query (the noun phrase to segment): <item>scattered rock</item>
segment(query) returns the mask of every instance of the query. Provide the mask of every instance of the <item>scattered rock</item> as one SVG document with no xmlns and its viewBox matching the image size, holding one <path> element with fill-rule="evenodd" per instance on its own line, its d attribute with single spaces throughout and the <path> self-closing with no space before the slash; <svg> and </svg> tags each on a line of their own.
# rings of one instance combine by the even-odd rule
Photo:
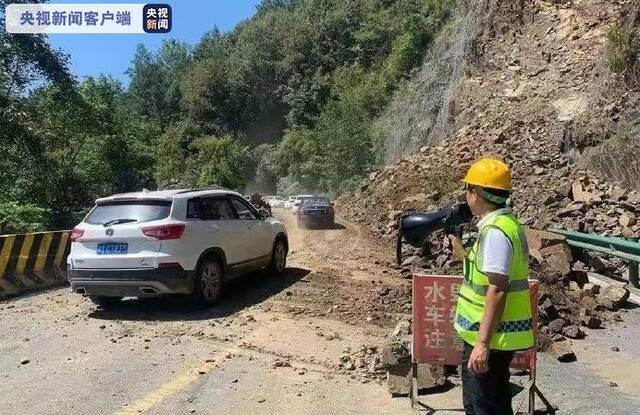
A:
<svg viewBox="0 0 640 415">
<path fill-rule="evenodd" d="M 572 349 L 568 341 L 563 341 L 557 342 L 552 343 L 551 348 L 551 352 L 556 359 L 561 362 L 572 362 L 577 360 L 575 354 Z"/>
<path fill-rule="evenodd" d="M 620 307 L 626 303 L 630 295 L 629 290 L 625 286 L 613 284 L 605 288 L 600 295 L 599 298 L 603 297 L 604 298 L 611 301 L 615 307 Z"/>
<path fill-rule="evenodd" d="M 598 256 L 592 256 L 590 259 L 589 264 L 594 270 L 597 273 L 606 273 L 609 268 L 609 264 L 602 258 Z"/>
<path fill-rule="evenodd" d="M 591 310 L 595 310 L 597 306 L 597 303 L 596 299 L 590 296 L 584 296 L 580 301 L 580 303 L 583 307 L 585 309 L 591 311 Z"/>
<path fill-rule="evenodd" d="M 601 327 L 601 320 L 596 317 L 586 315 L 581 317 L 581 323 L 585 326 L 591 329 L 596 329 Z"/>
<path fill-rule="evenodd" d="M 543 248 L 539 251 L 543 259 L 542 266 L 544 272 L 550 275 L 566 276 L 571 270 L 571 263 L 573 259 L 570 249 L 566 244 L 562 243 L 549 246 L 550 247 Z"/>
<path fill-rule="evenodd" d="M 563 328 L 565 325 L 565 320 L 561 318 L 559 318 L 550 322 L 548 325 L 549 330 L 550 330 L 555 333 L 561 333 Z"/>
<path fill-rule="evenodd" d="M 584 333 L 579 327 L 575 326 L 568 326 L 563 329 L 562 332 L 566 337 L 573 339 L 580 339 L 584 338 Z"/>
<path fill-rule="evenodd" d="M 569 290 L 574 291 L 580 291 L 581 289 L 577 282 L 573 281 L 570 281 L 569 284 Z"/>
<path fill-rule="evenodd" d="M 620 225 L 624 227 L 630 227 L 636 224 L 637 222 L 636 217 L 633 215 L 625 212 L 620 216 L 619 221 Z"/>
<path fill-rule="evenodd" d="M 291 365 L 289 362 L 281 360 L 276 360 L 275 362 L 274 360 L 273 366 L 274 368 L 283 367 L 290 367 Z"/>
<path fill-rule="evenodd" d="M 556 318 L 557 318 L 558 314 L 557 310 L 554 305 L 550 298 L 546 298 L 539 307 L 539 312 L 541 316 L 547 320 L 552 320 Z"/>
<path fill-rule="evenodd" d="M 586 292 L 592 295 L 596 295 L 600 293 L 601 287 L 600 285 L 592 283 L 587 283 L 583 285 L 582 289 Z"/>
<path fill-rule="evenodd" d="M 411 381 L 412 381 L 410 373 L 411 363 L 407 365 L 402 365 L 388 369 L 387 374 L 387 386 L 389 393 L 395 396 L 400 395 L 407 395 L 410 391 Z M 446 381 L 445 369 L 443 365 L 433 364 L 418 364 L 418 389 L 421 390 L 438 386 L 444 385 Z"/>
<path fill-rule="evenodd" d="M 397 323 L 397 324 L 393 332 L 393 336 L 396 337 L 407 335 L 411 335 L 411 323 L 406 320 L 402 320 Z"/>
</svg>

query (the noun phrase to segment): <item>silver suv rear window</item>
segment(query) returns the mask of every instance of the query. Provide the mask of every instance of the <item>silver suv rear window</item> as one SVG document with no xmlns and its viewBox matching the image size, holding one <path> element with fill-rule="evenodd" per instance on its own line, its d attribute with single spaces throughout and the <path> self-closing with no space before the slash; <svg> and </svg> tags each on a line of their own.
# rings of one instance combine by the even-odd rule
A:
<svg viewBox="0 0 640 415">
<path fill-rule="evenodd" d="M 85 222 L 91 224 L 103 224 L 120 219 L 138 223 L 146 222 L 164 219 L 170 215 L 171 201 L 161 201 L 149 200 L 147 201 L 118 201 L 102 203 L 94 207 L 94 208 L 85 219 Z"/>
</svg>

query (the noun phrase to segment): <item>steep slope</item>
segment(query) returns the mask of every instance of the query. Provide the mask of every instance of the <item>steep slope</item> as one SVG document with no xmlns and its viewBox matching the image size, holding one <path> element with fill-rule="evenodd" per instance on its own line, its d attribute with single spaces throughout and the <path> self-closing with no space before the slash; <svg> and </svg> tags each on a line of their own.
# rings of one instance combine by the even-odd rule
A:
<svg viewBox="0 0 640 415">
<path fill-rule="evenodd" d="M 492 18 L 477 34 L 465 58 L 463 75 L 447 113 L 452 133 L 436 145 L 423 147 L 419 152 L 372 174 L 369 181 L 353 194 L 342 197 L 337 201 L 338 209 L 353 221 L 364 224 L 378 236 L 393 237 L 396 217 L 405 209 L 431 209 L 453 200 L 460 189 L 459 180 L 469 163 L 478 157 L 491 155 L 503 158 L 513 167 L 515 187 L 512 203 L 523 222 L 531 227 L 542 228 L 554 223 L 568 228 L 637 237 L 640 233 L 640 225 L 634 221 L 640 201 L 640 194 L 604 180 L 577 168 L 580 151 L 601 141 L 638 108 L 639 94 L 627 90 L 610 72 L 604 59 L 605 35 L 609 29 L 623 20 L 633 2 L 627 1 L 579 0 L 573 1 L 512 0 L 500 2 Z M 415 122 L 432 116 L 419 107 L 411 107 L 415 113 L 405 122 Z M 425 133 L 423 143 L 431 136 Z"/>
</svg>

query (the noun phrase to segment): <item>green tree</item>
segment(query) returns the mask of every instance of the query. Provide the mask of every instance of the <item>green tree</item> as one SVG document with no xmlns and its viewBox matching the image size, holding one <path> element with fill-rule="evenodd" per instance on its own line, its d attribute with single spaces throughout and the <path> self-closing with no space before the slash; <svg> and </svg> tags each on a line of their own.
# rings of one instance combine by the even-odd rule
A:
<svg viewBox="0 0 640 415">
<path fill-rule="evenodd" d="M 218 185 L 233 189 L 241 189 L 247 181 L 244 176 L 245 168 L 250 159 L 249 149 L 231 136 L 218 137 L 206 136 L 193 141 L 191 149 L 192 153 L 186 162 L 186 182 L 192 186 L 201 187 L 207 187 Z"/>
</svg>

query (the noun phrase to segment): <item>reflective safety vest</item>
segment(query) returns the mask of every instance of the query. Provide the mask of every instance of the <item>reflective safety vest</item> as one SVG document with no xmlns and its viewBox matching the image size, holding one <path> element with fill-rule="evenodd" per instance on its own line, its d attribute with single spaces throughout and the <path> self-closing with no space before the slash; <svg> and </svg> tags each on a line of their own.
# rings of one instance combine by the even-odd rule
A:
<svg viewBox="0 0 640 415">
<path fill-rule="evenodd" d="M 489 217 L 479 230 L 479 237 L 464 262 L 464 281 L 460 289 L 457 304 L 455 323 L 455 328 L 464 341 L 474 346 L 476 345 L 481 321 L 483 315 L 486 295 L 489 284 L 488 277 L 482 271 L 482 261 L 483 243 L 488 230 L 492 228 L 502 231 L 507 237 L 511 243 L 513 250 L 505 308 L 496 330 L 491 340 L 490 349 L 499 350 L 522 350 L 532 347 L 534 343 L 533 326 L 530 295 L 528 285 L 528 250 L 524 231 L 517 218 L 508 210 L 505 214 L 500 212 Z"/>
</svg>

